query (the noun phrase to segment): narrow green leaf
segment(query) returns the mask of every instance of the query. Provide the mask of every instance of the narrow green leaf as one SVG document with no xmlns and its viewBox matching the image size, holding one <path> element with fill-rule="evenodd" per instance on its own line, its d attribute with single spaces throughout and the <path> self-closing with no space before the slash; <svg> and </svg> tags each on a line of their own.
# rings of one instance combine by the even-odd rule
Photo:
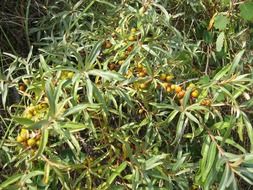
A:
<svg viewBox="0 0 253 190">
<path fill-rule="evenodd" d="M 234 59 L 232 64 L 231 69 L 229 72 L 229 74 L 231 74 L 235 72 L 236 68 L 238 68 L 238 66 L 245 51 L 246 50 L 242 50 L 238 53 L 237 53 Z"/>
<path fill-rule="evenodd" d="M 154 156 L 145 162 L 145 169 L 146 171 L 154 168 L 158 166 L 159 165 L 163 164 L 163 161 L 162 160 L 166 158 L 168 155 L 166 154 L 162 154 L 160 155 Z"/>
<path fill-rule="evenodd" d="M 35 154 L 30 160 L 31 161 L 35 160 L 37 158 L 42 155 L 43 152 L 46 147 L 48 140 L 49 133 L 48 128 L 48 126 L 46 125 L 42 127 L 41 132 L 41 137 L 38 149 Z"/>
<path fill-rule="evenodd" d="M 100 108 L 100 105 L 96 104 L 81 104 L 77 105 L 66 110 L 64 114 L 63 113 L 63 117 L 67 117 L 67 116 L 75 114 L 79 112 L 88 108 L 90 108 L 96 110 Z"/>
<path fill-rule="evenodd" d="M 107 185 L 111 185 L 117 176 L 119 176 L 123 170 L 127 167 L 127 162 L 126 161 L 122 163 L 116 168 L 115 172 L 112 173 L 111 176 L 110 175 L 106 182 Z"/>
<path fill-rule="evenodd" d="M 221 79 L 222 77 L 226 76 L 226 75 L 230 69 L 231 67 L 232 66 L 228 65 L 224 67 L 214 76 L 213 81 L 217 81 Z"/>
<path fill-rule="evenodd" d="M 92 67 L 93 64 L 96 60 L 100 52 L 101 47 L 102 43 L 103 42 L 97 42 L 93 47 L 90 53 L 90 54 L 87 55 L 85 61 L 85 70 L 87 71 L 93 68 Z"/>
<path fill-rule="evenodd" d="M 206 163 L 206 166 L 204 171 L 202 175 L 202 181 L 204 182 L 206 179 L 209 173 L 210 172 L 213 165 L 215 161 L 217 149 L 215 142 L 211 142 L 210 146 L 208 150 L 208 155 Z"/>
<path fill-rule="evenodd" d="M 215 123 L 212 127 L 213 129 L 217 129 L 220 130 L 228 128 L 232 125 L 231 124 L 230 122 L 221 121 L 217 123 Z"/>
<path fill-rule="evenodd" d="M 246 127 L 248 135 L 250 142 L 250 148 L 251 146 L 250 151 L 252 154 L 253 150 L 253 131 L 252 126 L 246 114 L 243 114 L 243 117 L 244 123 Z"/>
<path fill-rule="evenodd" d="M 50 67 L 47 65 L 45 60 L 42 54 L 39 55 L 40 61 L 40 65 L 45 72 L 50 71 Z"/>
<path fill-rule="evenodd" d="M 114 80 L 118 81 L 121 81 L 125 78 L 122 75 L 116 72 L 108 71 L 104 71 L 96 69 L 94 69 L 87 72 L 90 75 L 99 76 L 107 80 L 111 80 L 116 81 Z"/>
<path fill-rule="evenodd" d="M 49 112 L 51 116 L 54 116 L 56 112 L 56 104 L 54 95 L 54 91 L 51 83 L 49 79 L 46 83 L 45 89 L 46 93 L 47 98 L 48 96 L 49 104 Z"/>
<path fill-rule="evenodd" d="M 49 121 L 47 120 L 43 120 L 36 122 L 31 125 L 30 125 L 27 127 L 25 128 L 32 129 L 40 129 L 44 126 L 49 124 Z"/>
<path fill-rule="evenodd" d="M 87 86 L 86 84 L 87 97 L 90 104 L 91 103 L 92 105 L 93 101 L 93 86 L 92 81 L 88 78 L 87 77 L 86 82 Z"/>
<path fill-rule="evenodd" d="M 185 112 L 186 116 L 192 121 L 198 124 L 199 126 L 200 124 L 197 118 L 189 112 Z"/>
<path fill-rule="evenodd" d="M 21 125 L 28 126 L 30 126 L 34 124 L 35 122 L 32 120 L 27 118 L 21 117 L 12 116 L 12 117 L 14 120 L 15 121 Z"/>
<path fill-rule="evenodd" d="M 107 106 L 104 98 L 101 91 L 93 84 L 92 83 L 93 89 L 93 93 L 97 101 L 102 104 L 103 110 L 106 111 L 104 112 L 108 114 L 109 113 L 108 108 Z"/>
<path fill-rule="evenodd" d="M 8 178 L 7 180 L 3 181 L 0 185 L 0 190 L 4 189 L 5 188 L 6 188 L 20 179 L 24 174 L 16 174 L 14 175 L 13 175 L 9 177 Z"/>
<path fill-rule="evenodd" d="M 229 167 L 226 163 L 225 171 L 224 171 L 221 179 L 219 183 L 219 188 L 217 189 L 221 190 L 225 190 L 230 184 L 228 184 L 228 180 L 231 174 L 231 172 Z"/>
<path fill-rule="evenodd" d="M 86 124 L 72 122 L 68 122 L 66 123 L 60 123 L 60 127 L 63 128 L 70 130 L 71 132 L 75 132 L 83 130 L 89 128 L 89 126 L 85 125 Z"/>
<path fill-rule="evenodd" d="M 183 113 L 181 113 L 177 124 L 176 132 L 176 136 L 173 142 L 172 141 L 172 145 L 176 143 L 178 143 L 178 139 L 179 141 L 182 136 L 183 136 L 184 130 L 185 114 Z"/>
<path fill-rule="evenodd" d="M 39 170 L 34 170 L 36 171 L 32 171 L 27 174 L 23 174 L 21 179 L 20 182 L 21 184 L 25 184 L 26 181 L 31 178 L 39 175 L 43 175 L 45 173 L 43 171 Z"/>
</svg>

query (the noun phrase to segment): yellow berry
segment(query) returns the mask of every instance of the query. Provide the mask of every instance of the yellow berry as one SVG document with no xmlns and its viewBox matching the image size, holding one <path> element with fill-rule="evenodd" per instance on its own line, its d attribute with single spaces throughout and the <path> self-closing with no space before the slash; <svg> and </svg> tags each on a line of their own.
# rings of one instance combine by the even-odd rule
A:
<svg viewBox="0 0 253 190">
<path fill-rule="evenodd" d="M 18 134 L 16 141 L 20 143 L 24 141 L 25 139 L 19 135 Z"/>
<path fill-rule="evenodd" d="M 40 140 L 37 140 L 36 143 L 37 146 L 39 146 L 40 142 Z"/>
<path fill-rule="evenodd" d="M 161 84 L 163 85 L 162 86 L 166 89 L 169 85 L 169 83 L 165 82 Z"/>
<path fill-rule="evenodd" d="M 26 118 L 30 119 L 34 116 L 30 113 L 27 113 L 26 116 Z"/>
<path fill-rule="evenodd" d="M 177 85 L 172 84 L 171 87 L 172 90 L 175 90 L 176 86 Z"/>
<path fill-rule="evenodd" d="M 124 60 L 121 60 L 117 63 L 120 65 L 122 65 L 124 62 Z"/>
<path fill-rule="evenodd" d="M 135 39 L 136 39 L 134 35 L 130 35 L 128 38 L 129 41 L 135 41 Z"/>
<path fill-rule="evenodd" d="M 146 83 L 142 83 L 138 86 L 142 89 L 145 89 L 147 87 Z"/>
<path fill-rule="evenodd" d="M 32 111 L 32 115 L 34 116 L 38 113 L 37 112 L 34 108 Z"/>
<path fill-rule="evenodd" d="M 41 110 L 42 109 L 42 105 L 40 103 L 37 107 L 38 110 Z"/>
<path fill-rule="evenodd" d="M 29 138 L 29 131 L 26 129 L 21 129 L 20 136 L 25 140 Z"/>
<path fill-rule="evenodd" d="M 98 174 L 102 174 L 103 170 L 102 169 L 98 169 Z"/>
<path fill-rule="evenodd" d="M 173 75 L 169 75 L 167 76 L 166 77 L 166 81 L 169 82 L 175 77 Z"/>
<path fill-rule="evenodd" d="M 188 85 L 188 87 L 193 88 L 195 87 L 195 84 L 191 83 Z"/>
<path fill-rule="evenodd" d="M 138 113 L 141 114 L 145 111 L 141 108 L 141 109 L 138 110 Z"/>
<path fill-rule="evenodd" d="M 41 109 L 43 109 L 47 107 L 48 106 L 44 103 L 40 103 L 38 108 Z"/>
<path fill-rule="evenodd" d="M 193 98 L 197 98 L 199 94 L 198 90 L 194 90 L 191 94 L 191 95 Z"/>
<path fill-rule="evenodd" d="M 30 146 L 34 146 L 36 144 L 36 140 L 33 138 L 27 140 L 27 145 Z"/>
<path fill-rule="evenodd" d="M 129 70 L 128 70 L 126 74 L 126 77 L 129 78 L 132 76 L 133 76 L 133 72 Z"/>
<path fill-rule="evenodd" d="M 172 90 L 170 86 L 169 85 L 166 89 L 166 90 L 169 94 Z"/>
<path fill-rule="evenodd" d="M 142 69 L 143 67 L 144 66 L 140 63 L 138 63 L 137 66 L 138 69 Z"/>
<path fill-rule="evenodd" d="M 166 78 L 166 73 L 165 75 L 164 73 L 160 75 L 160 80 L 164 81 Z"/>
<path fill-rule="evenodd" d="M 136 28 L 131 28 L 131 33 L 134 33 L 138 30 Z"/>
<path fill-rule="evenodd" d="M 68 78 L 72 78 L 74 74 L 73 72 L 68 72 L 67 76 Z"/>
</svg>

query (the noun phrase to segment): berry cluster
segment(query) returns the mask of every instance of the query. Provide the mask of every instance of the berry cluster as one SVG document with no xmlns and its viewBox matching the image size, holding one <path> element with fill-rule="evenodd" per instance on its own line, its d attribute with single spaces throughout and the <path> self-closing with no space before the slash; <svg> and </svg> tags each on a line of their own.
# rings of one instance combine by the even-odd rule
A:
<svg viewBox="0 0 253 190">
<path fill-rule="evenodd" d="M 70 71 L 62 71 L 60 78 L 61 80 L 70 79 L 74 76 L 74 72 Z"/>
<path fill-rule="evenodd" d="M 38 133 L 28 133 L 30 132 L 26 129 L 22 128 L 16 139 L 17 142 L 22 144 L 26 147 L 32 147 L 39 146 L 40 140 L 40 135 L 39 131 Z"/>
<path fill-rule="evenodd" d="M 43 118 L 46 113 L 48 109 L 48 107 L 47 103 L 41 103 L 35 106 L 32 106 L 32 105 L 26 108 L 26 109 L 23 114 L 24 117 L 28 119 L 31 119 L 35 121 L 40 120 L 38 119 Z"/>
</svg>

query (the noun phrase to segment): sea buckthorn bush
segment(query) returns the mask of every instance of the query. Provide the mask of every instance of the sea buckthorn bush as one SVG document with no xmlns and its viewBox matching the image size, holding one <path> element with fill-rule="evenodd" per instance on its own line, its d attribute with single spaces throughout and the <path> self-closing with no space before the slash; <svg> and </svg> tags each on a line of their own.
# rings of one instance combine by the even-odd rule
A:
<svg viewBox="0 0 253 190">
<path fill-rule="evenodd" d="M 31 26 L 27 25 L 27 33 L 30 38 L 30 51 L 26 57 L 7 52 L 1 52 L 2 64 L 8 63 L 8 68 L 3 70 L 1 77 L 1 95 L 3 108 L 5 115 L 1 116 L 0 173 L 0 189 L 65 189 L 69 190 L 94 189 L 162 189 L 180 190 L 251 189 L 253 184 L 253 169 L 252 88 L 253 32 L 252 27 L 253 17 L 250 9 L 253 5 L 252 1 L 197 1 L 183 0 L 153 1 L 149 0 L 139 1 L 130 0 L 114 1 L 93 0 L 89 1 L 60 0 L 43 7 L 46 13 Z M 9 88 L 14 87 L 21 98 L 15 103 L 7 104 Z"/>
</svg>

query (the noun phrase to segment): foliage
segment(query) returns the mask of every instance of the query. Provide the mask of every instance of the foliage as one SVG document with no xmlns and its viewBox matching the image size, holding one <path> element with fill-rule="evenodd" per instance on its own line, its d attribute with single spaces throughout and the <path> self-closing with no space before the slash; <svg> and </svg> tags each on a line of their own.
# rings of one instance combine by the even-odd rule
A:
<svg viewBox="0 0 253 190">
<path fill-rule="evenodd" d="M 96 0 L 88 1 L 60 0 L 46 7 L 46 14 L 28 29 L 31 40 L 30 52 L 24 57 L 6 52 L 1 54 L 2 65 L 9 61 L 8 69 L 3 69 L 1 77 L 1 89 L 3 109 L 9 116 L 1 116 L 3 134 L 0 145 L 0 167 L 2 168 L 0 189 L 166 189 L 247 189 L 253 185 L 252 165 L 253 159 L 252 98 L 252 35 L 252 14 L 249 10 L 252 5 L 250 1 L 237 3 L 226 1 L 192 1 L 188 0 L 166 1 L 110 1 Z M 15 87 L 22 98 L 15 104 L 7 104 L 9 87 Z"/>
</svg>

